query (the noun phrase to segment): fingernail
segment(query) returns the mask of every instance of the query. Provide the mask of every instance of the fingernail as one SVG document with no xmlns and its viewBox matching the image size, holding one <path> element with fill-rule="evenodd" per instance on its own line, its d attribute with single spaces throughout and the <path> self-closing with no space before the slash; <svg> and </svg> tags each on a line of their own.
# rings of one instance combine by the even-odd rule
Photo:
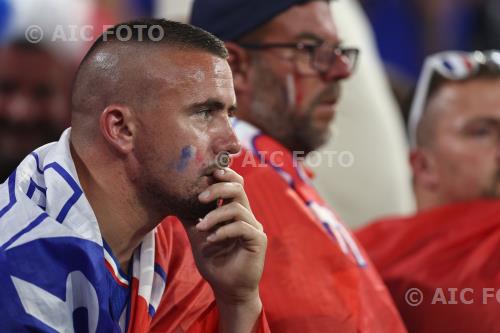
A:
<svg viewBox="0 0 500 333">
<path fill-rule="evenodd" d="M 225 174 L 225 170 L 223 169 L 218 169 L 217 171 L 216 169 L 217 175 L 221 176 Z"/>
<path fill-rule="evenodd" d="M 205 190 L 207 191 L 203 191 L 201 194 L 200 192 L 199 199 L 203 200 L 208 198 L 210 194 L 209 191 Z"/>
<path fill-rule="evenodd" d="M 199 229 L 203 226 L 200 224 L 204 221 L 203 220 L 202 218 L 198 218 L 197 225 L 196 223 L 196 228 Z"/>
<path fill-rule="evenodd" d="M 206 239 L 208 240 L 206 241 L 211 241 L 215 240 L 216 236 L 215 233 L 211 233 L 213 234 L 208 235 Z"/>
</svg>

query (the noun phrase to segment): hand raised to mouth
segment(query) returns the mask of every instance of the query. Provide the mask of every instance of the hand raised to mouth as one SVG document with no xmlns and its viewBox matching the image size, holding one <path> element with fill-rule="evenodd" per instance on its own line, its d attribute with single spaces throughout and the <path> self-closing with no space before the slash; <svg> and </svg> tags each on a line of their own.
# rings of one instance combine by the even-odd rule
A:
<svg viewBox="0 0 500 333">
<path fill-rule="evenodd" d="M 214 171 L 214 176 L 218 182 L 210 186 L 198 196 L 202 203 L 207 203 L 223 199 L 225 204 L 218 206 L 204 217 L 196 226 L 188 227 L 187 231 L 191 244 L 196 264 L 202 276 L 206 279 L 213 289 L 217 302 L 222 314 L 226 305 L 234 311 L 235 306 L 251 310 L 246 312 L 251 314 L 248 320 L 254 322 L 261 310 L 258 285 L 262 275 L 267 242 L 267 238 L 260 223 L 256 220 L 250 208 L 249 202 L 243 188 L 243 178 L 231 169 L 226 168 Z"/>
</svg>

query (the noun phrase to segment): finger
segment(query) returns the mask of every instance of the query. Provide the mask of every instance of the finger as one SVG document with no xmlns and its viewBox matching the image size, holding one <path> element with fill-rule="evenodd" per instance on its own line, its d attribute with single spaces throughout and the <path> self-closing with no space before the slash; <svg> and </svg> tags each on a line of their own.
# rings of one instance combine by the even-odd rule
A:
<svg viewBox="0 0 500 333">
<path fill-rule="evenodd" d="M 233 170 L 229 168 L 222 168 L 224 169 L 219 169 L 215 170 L 213 174 L 216 179 L 220 181 L 227 182 L 233 182 L 238 183 L 242 185 L 244 185 L 244 179 L 243 177 Z"/>
<path fill-rule="evenodd" d="M 247 223 L 260 230 L 261 226 L 255 219 L 252 213 L 243 206 L 236 202 L 232 202 L 214 210 L 207 214 L 196 226 L 198 230 L 202 231 L 206 231 L 211 229 L 217 226 L 217 224 L 228 221 L 241 220 Z"/>
<path fill-rule="evenodd" d="M 239 202 L 248 209 L 250 209 L 250 205 L 247 197 L 242 185 L 238 183 L 234 182 L 221 182 L 210 185 L 206 190 L 199 194 L 199 198 L 200 202 L 204 203 L 208 203 L 216 200 L 221 198 L 224 199 L 231 199 L 231 201 Z"/>
<path fill-rule="evenodd" d="M 241 221 L 237 221 L 223 226 L 207 236 L 207 242 L 213 243 L 226 241 L 226 240 L 238 238 L 242 239 L 245 243 L 256 246 L 260 246 L 267 242 L 267 238 L 264 232 L 258 230 L 253 227 L 247 223 Z"/>
</svg>

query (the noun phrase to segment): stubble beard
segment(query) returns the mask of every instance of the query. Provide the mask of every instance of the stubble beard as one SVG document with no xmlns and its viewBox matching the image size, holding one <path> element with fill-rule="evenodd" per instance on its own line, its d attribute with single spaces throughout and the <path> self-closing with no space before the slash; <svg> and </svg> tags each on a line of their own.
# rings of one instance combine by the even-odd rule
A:
<svg viewBox="0 0 500 333">
<path fill-rule="evenodd" d="M 292 151 L 304 152 L 306 154 L 318 148 L 328 141 L 331 132 L 327 130 L 322 131 L 315 127 L 313 123 L 313 111 L 316 106 L 313 102 L 304 112 L 301 112 L 296 105 L 290 105 L 288 88 L 264 65 L 256 61 L 256 76 L 254 84 L 255 90 L 250 107 L 250 111 L 253 124 L 260 128 L 263 132 L 272 137 Z"/>
<path fill-rule="evenodd" d="M 168 216 L 176 216 L 184 225 L 193 225 L 197 223 L 199 218 L 203 218 L 211 211 L 216 208 L 216 202 L 206 204 L 199 201 L 198 196 L 202 190 L 200 186 L 201 176 L 194 180 L 190 184 L 182 185 L 173 185 L 170 177 L 154 175 L 152 172 L 143 172 L 138 183 L 141 203 L 157 216 L 160 220 Z"/>
<path fill-rule="evenodd" d="M 490 181 L 490 185 L 483 189 L 481 196 L 482 198 L 493 199 L 500 199 L 500 168 L 498 168 L 491 182 Z"/>
</svg>

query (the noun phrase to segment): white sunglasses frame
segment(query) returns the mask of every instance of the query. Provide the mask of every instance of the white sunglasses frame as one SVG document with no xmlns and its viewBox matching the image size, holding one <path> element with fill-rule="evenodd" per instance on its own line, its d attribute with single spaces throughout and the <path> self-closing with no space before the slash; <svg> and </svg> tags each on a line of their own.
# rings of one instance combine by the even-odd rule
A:
<svg viewBox="0 0 500 333">
<path fill-rule="evenodd" d="M 474 77 L 479 71 L 482 66 L 487 66 L 493 64 L 498 70 L 500 76 L 500 50 L 490 50 L 488 51 L 475 51 L 471 52 L 457 51 L 448 51 L 437 53 L 426 58 L 419 79 L 409 115 L 408 128 L 409 139 L 411 148 L 417 147 L 417 129 L 423 114 L 428 97 L 430 85 L 433 78 L 436 73 L 443 77 L 445 80 L 454 81 L 466 80 Z M 457 66 L 453 68 L 447 68 L 445 62 L 452 62 Z"/>
</svg>

